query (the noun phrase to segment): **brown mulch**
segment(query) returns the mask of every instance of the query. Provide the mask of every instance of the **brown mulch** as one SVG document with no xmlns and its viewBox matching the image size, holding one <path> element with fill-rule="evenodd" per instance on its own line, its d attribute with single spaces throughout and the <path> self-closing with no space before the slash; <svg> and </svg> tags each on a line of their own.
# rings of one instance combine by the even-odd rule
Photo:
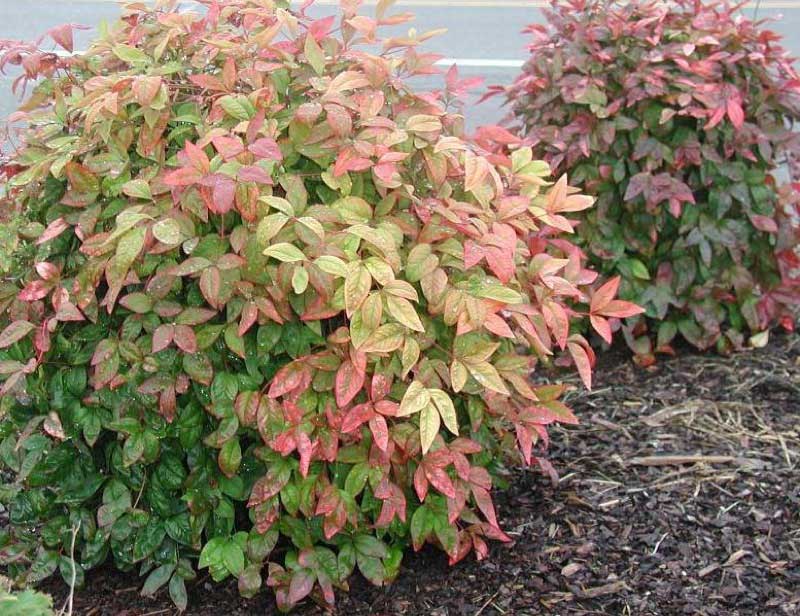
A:
<svg viewBox="0 0 800 616">
<path fill-rule="evenodd" d="M 800 336 L 777 336 L 767 348 L 726 357 L 686 354 L 646 370 L 634 366 L 623 354 L 606 355 L 593 392 L 574 393 L 572 402 L 583 422 L 579 427 L 553 431 L 550 458 L 562 476 L 558 488 L 532 470 L 515 472 L 510 489 L 496 496 L 502 524 L 514 539 L 512 546 L 494 545 L 489 559 L 448 568 L 445 558 L 433 549 L 407 556 L 396 584 L 378 589 L 355 577 L 349 593 L 338 596 L 337 615 L 491 616 L 516 614 L 699 614 L 703 615 L 800 614 Z M 136 616 L 177 613 L 163 592 L 154 600 L 141 599 L 136 575 L 101 571 L 88 575 L 87 586 L 75 594 L 75 614 Z M 274 614 L 270 590 L 249 601 L 239 598 L 234 584 L 213 587 L 203 579 L 190 590 L 190 614 Z M 311 603 L 297 610 L 301 614 L 325 613 Z M 49 589 L 63 599 L 63 587 Z"/>
</svg>

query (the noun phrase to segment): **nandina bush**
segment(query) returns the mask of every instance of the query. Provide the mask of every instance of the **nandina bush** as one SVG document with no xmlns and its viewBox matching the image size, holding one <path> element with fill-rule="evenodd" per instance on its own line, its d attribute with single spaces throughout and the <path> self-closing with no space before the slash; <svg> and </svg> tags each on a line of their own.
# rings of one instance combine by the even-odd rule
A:
<svg viewBox="0 0 800 616">
<path fill-rule="evenodd" d="M 13 119 L 18 130 L 3 170 L 6 180 L 2 211 L 7 227 L 0 292 L 1 460 L 8 474 L 0 493 L 11 517 L 0 538 L 0 556 L 17 583 L 35 583 L 58 570 L 68 583 L 81 585 L 85 571 L 107 561 L 145 576 L 144 595 L 166 586 L 178 607 L 187 606 L 186 582 L 206 567 L 215 582 L 233 576 L 248 597 L 260 590 L 263 570 L 282 610 L 310 595 L 328 605 L 356 568 L 376 585 L 397 576 L 404 547 L 436 544 L 456 563 L 471 551 L 486 557 L 488 539 L 505 540 L 489 493 L 506 464 L 521 461 L 554 472 L 544 456 L 549 425 L 577 421 L 560 399 L 566 386 L 527 378 L 537 363 L 572 363 L 588 386 L 594 355 L 579 331 L 586 317 L 603 336 L 638 308 L 614 298 L 618 280 L 599 284 L 575 247 L 553 230 L 572 231 L 568 216 L 593 202 L 567 186 L 566 177 L 550 184 L 548 167 L 520 147 L 508 158 L 487 155 L 461 138 L 462 117 L 446 111 L 461 85 L 451 73 L 445 92 L 414 94 L 401 79 L 433 72 L 435 57 L 414 51 L 425 36 L 384 40 L 382 56 L 358 48 L 377 44 L 376 26 L 405 22 L 407 16 L 358 16 L 349 2 L 339 18 L 316 19 L 257 0 L 208 1 L 200 13 L 134 5 L 82 56 L 57 55 L 20 43 L 4 42 L 3 65 L 21 65 L 31 96 Z M 52 30 L 52 39 L 71 52 L 71 28 Z"/>
<path fill-rule="evenodd" d="M 741 345 L 746 332 L 758 333 L 778 322 L 791 328 L 800 296 L 798 208 L 779 193 L 775 168 L 797 155 L 799 141 L 791 126 L 800 116 L 800 80 L 777 35 L 725 3 L 690 0 L 610 2 L 593 0 L 554 3 L 545 13 L 548 25 L 531 25 L 530 57 L 518 79 L 509 88 L 494 88 L 506 96 L 518 126 L 534 148 L 534 153 L 596 197 L 598 206 L 581 214 L 577 234 L 592 263 L 605 274 L 622 276 L 621 295 L 642 305 L 654 326 L 655 350 L 672 352 L 671 342 L 677 333 L 700 349 L 716 344 L 721 351 Z M 646 320 L 640 317 L 626 328 L 626 338 L 642 359 L 652 360 L 653 345 L 645 333 Z"/>
</svg>

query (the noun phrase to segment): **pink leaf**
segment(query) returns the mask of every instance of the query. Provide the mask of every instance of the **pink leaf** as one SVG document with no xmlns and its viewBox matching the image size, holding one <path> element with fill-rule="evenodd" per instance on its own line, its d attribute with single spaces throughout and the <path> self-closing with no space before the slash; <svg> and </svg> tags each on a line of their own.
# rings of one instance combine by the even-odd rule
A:
<svg viewBox="0 0 800 616">
<path fill-rule="evenodd" d="M 271 160 L 280 161 L 283 157 L 280 149 L 276 141 L 270 138 L 260 138 L 248 146 L 249 151 L 260 158 L 265 158 Z"/>
</svg>

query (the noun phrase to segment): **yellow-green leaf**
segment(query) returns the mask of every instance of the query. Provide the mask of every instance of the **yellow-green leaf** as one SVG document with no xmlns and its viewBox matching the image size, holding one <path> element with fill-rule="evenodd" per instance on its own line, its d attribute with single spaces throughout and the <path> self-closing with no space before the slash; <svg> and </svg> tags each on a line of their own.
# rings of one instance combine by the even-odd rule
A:
<svg viewBox="0 0 800 616">
<path fill-rule="evenodd" d="M 374 330 L 381 324 L 383 308 L 381 296 L 378 292 L 373 292 L 365 299 L 361 307 L 362 320 L 365 326 L 370 330 Z"/>
<path fill-rule="evenodd" d="M 394 273 L 390 265 L 378 257 L 371 257 L 365 260 L 365 265 L 372 276 L 380 284 L 384 286 L 394 281 Z"/>
<path fill-rule="evenodd" d="M 318 75 L 323 75 L 325 68 L 325 57 L 323 52 L 319 45 L 316 41 L 312 33 L 309 32 L 306 36 L 304 48 L 304 53 L 309 63 L 317 74 Z"/>
<path fill-rule="evenodd" d="M 173 246 L 181 243 L 183 236 L 179 224 L 173 218 L 168 218 L 158 222 L 153 226 L 152 231 L 155 238 L 160 242 L 166 245 Z"/>
<path fill-rule="evenodd" d="M 398 297 L 402 297 L 415 302 L 419 301 L 418 293 L 414 287 L 409 283 L 403 280 L 393 280 L 385 285 L 384 290 L 388 293 Z"/>
<path fill-rule="evenodd" d="M 336 211 L 344 223 L 349 224 L 367 223 L 372 217 L 372 208 L 365 200 L 359 197 L 350 196 L 339 199 L 330 206 L 335 211 Z"/>
<path fill-rule="evenodd" d="M 428 452 L 438 433 L 441 425 L 439 412 L 434 408 L 432 404 L 428 403 L 421 411 L 420 418 L 420 438 L 423 456 Z"/>
<path fill-rule="evenodd" d="M 344 294 L 346 312 L 349 318 L 362 304 L 368 295 L 371 288 L 372 280 L 371 276 L 364 266 L 358 266 L 349 273 L 345 279 Z"/>
<path fill-rule="evenodd" d="M 262 246 L 267 246 L 269 242 L 283 227 L 289 220 L 288 216 L 280 212 L 266 216 L 259 222 L 256 233 L 257 242 Z"/>
<path fill-rule="evenodd" d="M 296 266 L 293 273 L 292 280 L 292 285 L 293 289 L 296 294 L 302 294 L 307 289 L 309 281 L 309 276 L 305 268 L 301 266 Z"/>
<path fill-rule="evenodd" d="M 468 376 L 467 367 L 457 359 L 454 359 L 450 367 L 450 378 L 453 391 L 457 393 L 461 391 L 466 383 Z"/>
<path fill-rule="evenodd" d="M 407 336 L 403 349 L 401 361 L 402 363 L 402 370 L 401 377 L 404 378 L 416 364 L 419 359 L 420 353 L 420 349 L 419 345 L 415 339 Z"/>
<path fill-rule="evenodd" d="M 286 242 L 282 242 L 273 245 L 264 250 L 264 255 L 272 257 L 283 262 L 295 262 L 305 260 L 305 256 L 301 250 L 295 246 Z"/>
<path fill-rule="evenodd" d="M 524 300 L 523 296 L 518 292 L 499 284 L 485 284 L 480 287 L 476 294 L 476 296 L 503 302 L 507 304 L 518 304 L 523 302 Z"/>
<path fill-rule="evenodd" d="M 386 296 L 387 309 L 391 316 L 404 325 L 415 331 L 424 332 L 425 329 L 416 310 L 409 300 L 399 297 L 391 295 Z"/>
<path fill-rule="evenodd" d="M 120 44 L 114 46 L 112 49 L 113 53 L 120 59 L 131 64 L 145 63 L 151 60 L 149 56 L 139 49 L 128 45 Z"/>
<path fill-rule="evenodd" d="M 324 272 L 337 277 L 346 277 L 347 273 L 347 264 L 341 259 L 337 257 L 329 255 L 322 255 L 313 262 L 320 269 Z"/>
<path fill-rule="evenodd" d="M 275 209 L 290 217 L 296 216 L 294 208 L 290 202 L 284 198 L 273 196 L 260 197 L 259 200 L 265 203 L 274 209 Z"/>
<path fill-rule="evenodd" d="M 298 224 L 299 223 L 311 230 L 318 238 L 323 239 L 325 235 L 324 229 L 321 223 L 317 220 L 311 217 L 301 217 L 297 219 Z"/>
<path fill-rule="evenodd" d="M 508 390 L 494 366 L 487 362 L 482 362 L 473 364 L 466 364 L 470 373 L 477 382 L 488 389 L 506 395 L 510 395 Z"/>
<path fill-rule="evenodd" d="M 419 381 L 414 381 L 407 389 L 401 402 L 397 415 L 399 417 L 411 415 L 420 412 L 430 401 L 430 395 L 425 387 Z"/>
<path fill-rule="evenodd" d="M 458 424 L 456 411 L 453 403 L 449 396 L 443 391 L 439 389 L 428 389 L 432 401 L 439 413 L 444 424 L 451 433 L 458 436 Z"/>
<path fill-rule="evenodd" d="M 397 350 L 402 345 L 405 332 L 403 328 L 399 325 L 394 323 L 390 323 L 381 326 L 376 329 L 358 349 L 363 352 L 386 353 Z"/>
<path fill-rule="evenodd" d="M 132 180 L 124 184 L 122 188 L 124 194 L 131 197 L 142 199 L 151 200 L 152 198 L 152 194 L 148 181 L 141 179 L 135 179 L 137 180 Z"/>
</svg>

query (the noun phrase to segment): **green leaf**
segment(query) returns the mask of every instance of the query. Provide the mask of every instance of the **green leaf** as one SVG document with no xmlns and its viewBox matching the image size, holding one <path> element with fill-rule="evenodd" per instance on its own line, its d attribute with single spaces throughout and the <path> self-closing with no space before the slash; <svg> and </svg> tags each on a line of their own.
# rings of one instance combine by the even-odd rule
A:
<svg viewBox="0 0 800 616">
<path fill-rule="evenodd" d="M 361 493 L 365 486 L 370 474 L 370 464 L 363 462 L 353 466 L 347 476 L 345 483 L 345 490 L 354 497 Z"/>
<path fill-rule="evenodd" d="M 176 607 L 181 611 L 185 611 L 188 604 L 188 598 L 186 589 L 184 579 L 176 573 L 172 577 L 169 584 L 169 595 Z"/>
<path fill-rule="evenodd" d="M 228 541 L 222 549 L 222 560 L 224 565 L 232 575 L 237 576 L 244 570 L 245 562 L 244 554 L 242 548 L 235 541 Z"/>
<path fill-rule="evenodd" d="M 216 567 L 223 566 L 223 548 L 227 545 L 227 540 L 221 537 L 214 537 L 206 543 L 201 552 L 198 564 L 198 568 Z"/>
<path fill-rule="evenodd" d="M 150 62 L 151 58 L 144 52 L 138 48 L 122 44 L 117 44 L 112 49 L 113 53 L 120 59 L 131 64 L 141 64 Z"/>
<path fill-rule="evenodd" d="M 151 520 L 146 526 L 139 530 L 136 537 L 133 548 L 133 555 L 134 561 L 138 561 L 142 560 L 154 552 L 160 546 L 166 535 L 166 530 L 163 522 L 156 522 Z"/>
<path fill-rule="evenodd" d="M 183 235 L 180 227 L 176 221 L 171 218 L 167 218 L 155 223 L 152 229 L 153 234 L 157 240 L 168 246 L 173 246 L 179 244 L 183 239 Z"/>
<path fill-rule="evenodd" d="M 218 100 L 218 104 L 222 107 L 227 114 L 237 119 L 242 121 L 251 119 L 250 107 L 251 106 L 245 97 L 236 97 L 228 95 L 223 97 Z"/>
<path fill-rule="evenodd" d="M 168 582 L 175 569 L 175 564 L 166 564 L 158 567 L 152 571 L 146 580 L 141 591 L 142 596 L 152 596 L 163 586 Z"/>
<path fill-rule="evenodd" d="M 238 438 L 234 438 L 224 443 L 218 455 L 218 460 L 220 468 L 227 477 L 233 477 L 237 472 L 242 460 L 242 453 L 240 444 Z"/>
<path fill-rule="evenodd" d="M 325 58 L 322 50 L 316 41 L 312 33 L 309 32 L 305 38 L 304 53 L 309 63 L 317 74 L 318 75 L 323 75 L 325 68 Z"/>
<path fill-rule="evenodd" d="M 135 198 L 147 200 L 152 200 L 152 194 L 148 181 L 141 179 L 135 179 L 137 180 L 132 180 L 124 184 L 122 188 L 123 192 L 128 196 Z"/>
</svg>

